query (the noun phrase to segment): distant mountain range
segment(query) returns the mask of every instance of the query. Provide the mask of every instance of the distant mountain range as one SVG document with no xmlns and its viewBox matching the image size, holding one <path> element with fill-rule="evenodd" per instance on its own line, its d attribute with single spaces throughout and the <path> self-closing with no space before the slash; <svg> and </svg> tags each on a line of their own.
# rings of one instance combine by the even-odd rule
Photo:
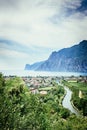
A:
<svg viewBox="0 0 87 130">
<path fill-rule="evenodd" d="M 52 52 L 52 53 L 46 61 L 40 62 L 35 63 L 31 65 L 27 64 L 26 63 L 25 70 L 45 71 L 52 71 L 67 72 L 87 72 L 87 40 L 84 40 L 82 41 L 77 45 L 75 45 L 69 48 L 65 48 L 58 51 L 59 52 L 54 51 L 56 52 Z"/>
</svg>

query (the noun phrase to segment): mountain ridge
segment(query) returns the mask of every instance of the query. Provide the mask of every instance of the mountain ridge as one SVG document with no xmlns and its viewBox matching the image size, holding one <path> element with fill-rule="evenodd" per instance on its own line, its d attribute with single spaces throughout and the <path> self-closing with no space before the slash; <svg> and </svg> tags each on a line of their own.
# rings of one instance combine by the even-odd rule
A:
<svg viewBox="0 0 87 130">
<path fill-rule="evenodd" d="M 33 69 L 31 70 L 42 71 L 56 71 L 71 72 L 87 72 L 87 40 L 84 40 L 80 42 L 80 43 L 68 48 L 64 48 L 58 51 L 56 51 L 52 52 L 48 59 L 47 60 L 42 62 L 35 68 L 35 65 L 33 68 L 31 64 L 30 67 L 31 68 Z"/>
</svg>

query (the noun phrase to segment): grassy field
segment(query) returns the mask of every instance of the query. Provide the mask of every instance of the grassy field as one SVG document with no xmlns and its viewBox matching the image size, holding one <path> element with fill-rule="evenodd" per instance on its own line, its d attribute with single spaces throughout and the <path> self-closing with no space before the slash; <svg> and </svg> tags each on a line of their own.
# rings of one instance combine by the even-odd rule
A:
<svg viewBox="0 0 87 130">
<path fill-rule="evenodd" d="M 75 89 L 78 89 L 82 91 L 87 91 L 87 83 L 81 82 L 71 82 L 73 81 L 69 82 L 71 81 L 67 82 L 70 84 L 68 85 Z"/>
<path fill-rule="evenodd" d="M 85 82 L 76 82 L 76 80 L 74 81 L 70 80 L 68 81 L 63 81 L 63 83 L 67 86 L 72 89 L 76 89 L 84 91 L 87 91 L 87 83 Z"/>
<path fill-rule="evenodd" d="M 57 88 L 55 87 L 42 87 L 44 88 L 39 88 L 39 90 L 44 90 L 46 91 Z"/>
</svg>

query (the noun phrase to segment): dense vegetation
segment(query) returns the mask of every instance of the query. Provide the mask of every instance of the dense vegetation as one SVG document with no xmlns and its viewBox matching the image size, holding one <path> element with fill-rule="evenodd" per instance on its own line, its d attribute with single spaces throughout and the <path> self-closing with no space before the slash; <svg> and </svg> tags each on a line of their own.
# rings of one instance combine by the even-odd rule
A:
<svg viewBox="0 0 87 130">
<path fill-rule="evenodd" d="M 8 78 L 10 79 L 4 79 L 2 74 L 0 74 L 0 130 L 87 130 L 87 118 L 81 117 L 77 117 L 76 115 L 72 114 L 66 109 L 62 107 L 61 103 L 61 99 L 64 94 L 64 89 L 60 86 L 59 86 L 55 83 L 56 88 L 48 90 L 48 94 L 46 95 L 34 94 L 33 95 L 25 85 L 22 79 L 18 77 Z"/>
<path fill-rule="evenodd" d="M 70 80 L 72 81 L 65 81 L 67 80 L 63 81 L 64 84 L 70 88 L 73 92 L 72 99 L 73 103 L 80 111 L 84 116 L 87 116 L 87 82 L 84 81 L 86 80 L 80 81 L 81 80 L 74 81 Z M 80 93 L 81 91 L 81 95 Z"/>
</svg>

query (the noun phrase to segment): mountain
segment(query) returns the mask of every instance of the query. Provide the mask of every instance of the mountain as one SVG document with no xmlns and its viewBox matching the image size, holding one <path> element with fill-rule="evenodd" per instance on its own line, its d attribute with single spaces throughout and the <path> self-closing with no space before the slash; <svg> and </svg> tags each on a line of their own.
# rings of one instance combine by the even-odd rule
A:
<svg viewBox="0 0 87 130">
<path fill-rule="evenodd" d="M 25 69 L 26 70 L 37 70 L 39 66 L 43 63 L 45 62 L 43 61 L 41 62 L 37 62 L 33 64 L 29 65 L 31 64 L 26 64 Z"/>
<path fill-rule="evenodd" d="M 35 64 L 33 64 L 35 69 L 34 70 L 41 71 L 55 71 L 70 72 L 87 72 L 87 40 L 85 40 L 81 41 L 78 45 L 75 45 L 69 48 L 65 48 L 58 51 L 59 52 L 54 51 L 56 52 L 52 52 L 52 53 L 46 61 L 42 62 L 40 62 L 42 63 L 37 65 L 36 63 L 36 68 L 35 68 Z"/>
</svg>

